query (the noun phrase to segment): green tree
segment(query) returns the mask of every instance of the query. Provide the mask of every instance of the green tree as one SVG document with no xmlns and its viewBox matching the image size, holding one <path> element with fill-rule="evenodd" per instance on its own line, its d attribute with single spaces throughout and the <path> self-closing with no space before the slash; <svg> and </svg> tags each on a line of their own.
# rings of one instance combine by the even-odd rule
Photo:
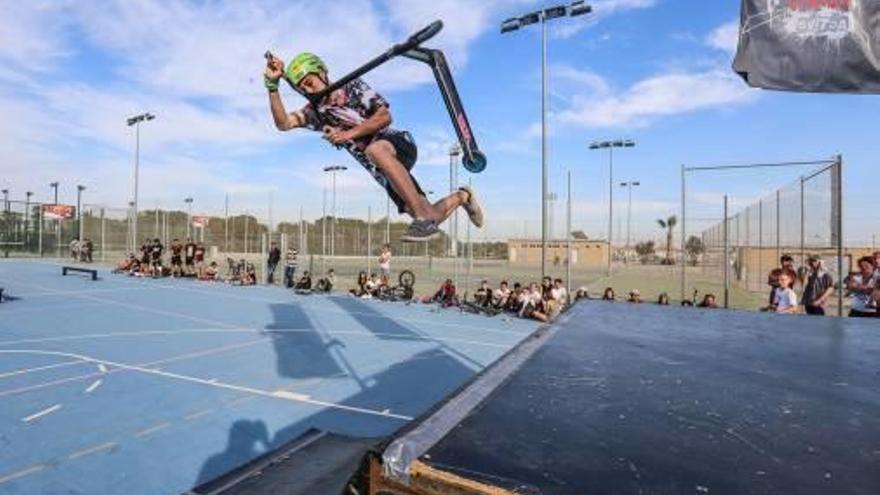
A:
<svg viewBox="0 0 880 495">
<path fill-rule="evenodd" d="M 666 230 L 666 256 L 663 264 L 674 264 L 674 261 L 672 257 L 672 240 L 675 226 L 677 225 L 677 217 L 673 215 L 664 220 L 659 218 L 657 221 L 659 226 Z"/>
<path fill-rule="evenodd" d="M 655 256 L 655 245 L 654 241 L 646 241 L 635 244 L 635 250 L 639 257 L 640 261 L 644 264 L 648 262 L 651 258 Z"/>
<path fill-rule="evenodd" d="M 705 253 L 706 249 L 702 239 L 696 236 L 690 236 L 687 240 L 685 248 L 688 255 L 689 260 L 692 265 L 696 265 L 699 259 L 699 256 Z"/>
</svg>

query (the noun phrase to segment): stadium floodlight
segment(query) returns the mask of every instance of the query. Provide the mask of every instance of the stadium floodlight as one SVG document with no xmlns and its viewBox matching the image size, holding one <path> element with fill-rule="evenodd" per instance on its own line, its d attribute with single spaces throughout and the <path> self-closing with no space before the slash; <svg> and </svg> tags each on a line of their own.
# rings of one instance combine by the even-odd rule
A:
<svg viewBox="0 0 880 495">
<path fill-rule="evenodd" d="M 125 120 L 129 127 L 135 126 L 136 132 L 136 142 L 134 172 L 133 197 L 132 226 L 131 231 L 131 245 L 132 251 L 137 244 L 138 234 L 137 230 L 138 210 L 139 174 L 139 137 L 140 123 L 146 121 L 150 121 L 156 118 L 156 115 L 147 112 L 130 117 Z"/>
<path fill-rule="evenodd" d="M 501 33 L 505 33 L 515 31 L 519 29 L 520 25 L 519 18 L 510 18 L 502 22 L 501 29 Z"/>
<path fill-rule="evenodd" d="M 524 14 L 518 18 L 509 18 L 501 23 L 501 34 L 519 30 L 519 28 L 540 23 L 542 31 L 541 36 L 541 127 L 542 150 L 541 155 L 541 187 L 542 191 L 541 200 L 542 204 L 541 237 L 541 270 L 542 276 L 547 276 L 548 222 L 548 168 L 547 115 L 547 24 L 549 20 L 565 17 L 569 14 L 573 16 L 587 13 L 591 11 L 590 7 L 582 2 L 574 2 L 568 6 L 564 5 L 555 6 Z"/>
<path fill-rule="evenodd" d="M 541 10 L 536 12 L 528 13 L 519 18 L 520 27 L 522 27 L 538 23 L 541 20 L 542 14 Z"/>
<path fill-rule="evenodd" d="M 570 7 L 570 11 L 569 15 L 573 17 L 576 16 L 587 14 L 592 12 L 592 7 L 588 4 L 586 4 L 583 0 L 579 0 L 572 3 Z"/>
<path fill-rule="evenodd" d="M 635 146 L 635 141 L 628 139 L 614 139 L 616 140 L 594 141 L 588 146 L 590 150 L 608 149 L 609 153 L 609 206 L 608 229 L 608 241 L 609 253 L 607 261 L 607 267 L 606 276 L 610 276 L 612 271 L 611 254 L 613 234 L 613 154 L 614 148 L 629 148 Z M 629 183 L 622 183 L 621 186 L 625 186 Z M 632 185 L 638 185 L 633 182 Z"/>
<path fill-rule="evenodd" d="M 567 10 L 566 6 L 555 6 L 545 9 L 543 12 L 544 19 L 547 20 L 567 16 Z"/>
</svg>

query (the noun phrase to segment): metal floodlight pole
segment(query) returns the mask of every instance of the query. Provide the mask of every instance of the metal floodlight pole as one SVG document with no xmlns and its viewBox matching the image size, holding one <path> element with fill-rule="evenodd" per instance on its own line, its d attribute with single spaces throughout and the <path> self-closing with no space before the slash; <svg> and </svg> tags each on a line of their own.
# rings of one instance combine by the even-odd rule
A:
<svg viewBox="0 0 880 495">
<path fill-rule="evenodd" d="M 87 187 L 82 185 L 77 185 L 77 232 L 78 238 L 81 242 L 83 239 L 83 235 L 82 214 L 81 210 L 82 200 L 82 193 Z"/>
<path fill-rule="evenodd" d="M 191 233 L 192 215 L 192 209 L 193 197 L 188 197 L 183 200 L 187 205 L 187 220 L 186 233 L 188 239 L 192 237 Z"/>
<path fill-rule="evenodd" d="M 51 182 L 48 186 L 54 190 L 54 203 L 52 203 L 58 205 L 58 192 L 59 182 Z"/>
<path fill-rule="evenodd" d="M 144 113 L 127 118 L 127 123 L 128 127 L 135 126 L 136 132 L 136 140 L 135 157 L 134 172 L 132 226 L 132 246 L 136 246 L 137 240 L 138 193 L 139 191 L 139 132 L 141 123 L 155 119 L 155 115 L 148 113 Z"/>
<path fill-rule="evenodd" d="M 24 233 L 25 244 L 28 245 L 29 237 L 29 221 L 30 199 L 34 193 L 30 191 L 25 192 L 26 197 L 26 201 L 24 217 L 25 228 Z"/>
<path fill-rule="evenodd" d="M 457 166 L 457 157 L 461 154 L 461 149 L 458 143 L 452 145 L 449 151 L 450 162 L 449 165 L 449 194 L 451 195 L 455 193 L 457 185 L 456 181 L 457 174 L 455 173 Z M 454 234 L 457 230 L 457 208 L 456 212 L 448 218 L 447 229 L 448 229 L 449 245 L 448 256 L 456 257 L 457 252 L 456 238 Z"/>
<path fill-rule="evenodd" d="M 332 200 L 331 211 L 333 216 L 333 220 L 331 224 L 331 244 L 330 255 L 335 257 L 335 243 L 336 235 L 335 228 L 337 219 L 336 200 L 336 173 L 347 170 L 347 166 L 328 166 L 323 169 L 324 173 L 330 172 L 332 177 Z"/>
<path fill-rule="evenodd" d="M 541 243 L 541 265 L 542 277 L 546 276 L 548 232 L 548 183 L 547 110 L 547 21 L 567 16 L 580 16 L 591 12 L 592 8 L 583 1 L 576 1 L 567 6 L 560 5 L 529 13 L 517 18 L 510 18 L 501 23 L 501 33 L 513 32 L 520 28 L 540 22 L 541 26 L 541 123 L 542 127 L 541 146 L 541 210 L 542 214 Z"/>
<path fill-rule="evenodd" d="M 571 216 L 572 212 L 571 208 L 572 204 L 571 187 L 571 172 L 570 169 L 567 173 L 567 200 L 566 229 L 567 249 L 566 272 L 566 277 L 567 303 L 570 303 L 571 299 L 571 286 L 572 260 L 572 229 Z"/>
<path fill-rule="evenodd" d="M 627 214 L 626 247 L 627 251 L 630 247 L 631 241 L 631 219 L 632 197 L 632 188 L 640 186 L 640 181 L 628 181 L 620 184 L 621 187 L 628 187 L 628 203 Z"/>
<path fill-rule="evenodd" d="M 723 247 L 724 251 L 723 262 L 724 266 L 723 277 L 724 290 L 723 299 L 724 308 L 729 308 L 729 295 L 730 283 L 729 279 L 730 265 L 729 221 L 728 204 L 728 195 L 724 195 L 723 200 Z"/>
<path fill-rule="evenodd" d="M 613 152 L 614 148 L 627 148 L 635 146 L 635 141 L 628 139 L 615 139 L 617 140 L 595 141 L 589 145 L 589 150 L 609 149 L 609 206 L 608 229 L 608 252 L 606 276 L 610 277 L 612 272 L 613 217 L 613 185 L 614 181 L 613 172 Z"/>
</svg>

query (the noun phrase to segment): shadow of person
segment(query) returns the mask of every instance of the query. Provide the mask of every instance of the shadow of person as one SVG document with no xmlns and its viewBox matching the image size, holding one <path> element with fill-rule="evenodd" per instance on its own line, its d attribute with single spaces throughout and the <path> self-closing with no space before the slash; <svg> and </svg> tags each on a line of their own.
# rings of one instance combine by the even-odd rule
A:
<svg viewBox="0 0 880 495">
<path fill-rule="evenodd" d="M 255 458 L 267 450 L 271 444 L 267 427 L 263 421 L 242 419 L 234 422 L 229 431 L 228 442 L 224 451 L 216 454 L 207 459 L 200 470 L 196 484 L 200 484 L 213 479 L 235 467 L 243 464 Z"/>
</svg>

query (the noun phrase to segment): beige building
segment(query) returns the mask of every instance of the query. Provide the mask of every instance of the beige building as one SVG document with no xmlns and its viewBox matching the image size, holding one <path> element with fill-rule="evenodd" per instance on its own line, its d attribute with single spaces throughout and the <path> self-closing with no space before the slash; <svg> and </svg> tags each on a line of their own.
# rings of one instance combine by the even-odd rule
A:
<svg viewBox="0 0 880 495">
<path fill-rule="evenodd" d="M 608 242 L 600 240 L 571 240 L 572 266 L 589 267 L 602 267 L 607 265 L 609 253 Z M 507 241 L 508 251 L 508 259 L 511 264 L 540 264 L 542 247 L 541 241 L 533 239 L 512 239 Z M 564 265 L 567 259 L 568 241 L 562 240 L 548 241 L 547 250 L 547 262 L 554 264 Z"/>
</svg>

